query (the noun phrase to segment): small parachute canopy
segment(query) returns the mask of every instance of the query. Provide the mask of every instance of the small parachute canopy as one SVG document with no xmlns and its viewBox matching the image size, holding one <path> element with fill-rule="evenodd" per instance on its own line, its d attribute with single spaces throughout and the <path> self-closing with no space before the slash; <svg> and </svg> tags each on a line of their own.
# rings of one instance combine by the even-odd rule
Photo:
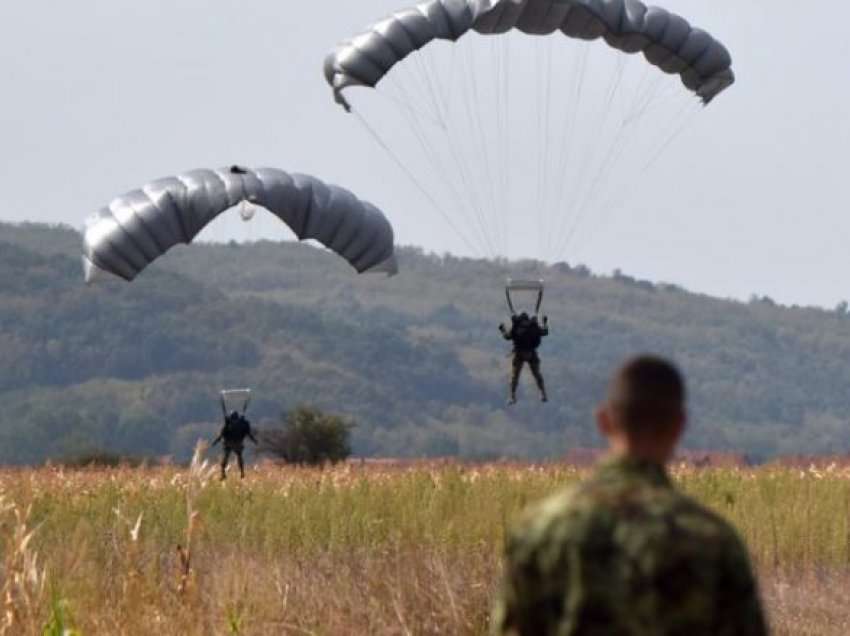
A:
<svg viewBox="0 0 850 636">
<path fill-rule="evenodd" d="M 407 9 L 398 11 L 340 45 L 325 60 L 325 74 L 338 102 L 349 109 L 342 91 L 351 86 L 375 87 L 397 63 L 436 40 L 456 41 L 471 31 L 487 35 L 501 34 L 516 29 L 530 35 L 547 35 L 559 31 L 567 37 L 585 40 L 603 39 L 610 46 L 626 53 L 642 52 L 647 61 L 666 73 L 679 75 L 687 88 L 697 94 L 706 104 L 735 82 L 731 56 L 726 47 L 703 30 L 693 27 L 683 18 L 659 7 L 648 7 L 637 0 L 428 0 Z"/>
<path fill-rule="evenodd" d="M 291 174 L 272 168 L 251 169 L 235 167 L 216 170 L 198 170 L 158 180 L 117 198 L 88 221 L 84 232 L 83 261 L 86 282 L 91 282 L 103 272 L 131 281 L 150 264 L 176 245 L 191 243 L 200 232 L 223 212 L 242 203 L 265 208 L 287 225 L 300 240 L 314 239 L 343 258 L 360 273 L 368 272 L 397 273 L 393 228 L 382 212 L 372 204 L 362 201 L 343 188 L 326 184 L 310 176 Z"/>
</svg>

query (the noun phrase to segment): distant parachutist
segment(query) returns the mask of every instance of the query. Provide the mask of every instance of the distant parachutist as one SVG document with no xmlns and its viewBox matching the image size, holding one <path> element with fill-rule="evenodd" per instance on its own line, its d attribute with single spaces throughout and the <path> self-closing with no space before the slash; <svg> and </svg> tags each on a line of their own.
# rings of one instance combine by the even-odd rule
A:
<svg viewBox="0 0 850 636">
<path fill-rule="evenodd" d="M 504 324 L 499 324 L 499 329 L 505 339 L 513 342 L 512 365 L 510 380 L 510 391 L 508 404 L 512 405 L 517 402 L 516 393 L 521 373 L 524 366 L 528 363 L 540 393 L 541 401 L 547 402 L 548 398 L 541 370 L 541 361 L 537 351 L 542 342 L 542 338 L 549 335 L 548 322 L 548 317 L 544 315 L 542 326 L 540 324 L 536 315 L 532 317 L 524 312 L 519 315 L 513 315 L 511 319 L 512 323 L 509 331 Z"/>
<path fill-rule="evenodd" d="M 221 465 L 221 480 L 226 479 L 228 466 L 231 454 L 235 454 L 242 479 L 245 475 L 243 454 L 245 437 L 249 438 L 257 446 L 258 442 L 254 435 L 249 420 L 236 410 L 226 416 L 224 426 L 216 439 L 211 443 L 214 448 L 219 442 L 224 441 L 224 448 Z"/>
</svg>

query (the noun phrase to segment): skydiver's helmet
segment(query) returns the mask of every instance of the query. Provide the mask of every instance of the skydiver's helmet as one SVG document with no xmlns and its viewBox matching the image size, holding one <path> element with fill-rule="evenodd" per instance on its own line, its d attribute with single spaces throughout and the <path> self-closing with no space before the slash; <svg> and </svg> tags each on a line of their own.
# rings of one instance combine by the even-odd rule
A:
<svg viewBox="0 0 850 636">
<path fill-rule="evenodd" d="M 234 425 L 238 423 L 240 418 L 239 412 L 235 410 L 230 413 L 230 414 L 227 419 L 229 423 L 234 424 Z"/>
<path fill-rule="evenodd" d="M 530 322 L 530 318 L 527 312 L 523 312 L 519 315 L 518 322 L 522 324 L 527 324 Z"/>
</svg>

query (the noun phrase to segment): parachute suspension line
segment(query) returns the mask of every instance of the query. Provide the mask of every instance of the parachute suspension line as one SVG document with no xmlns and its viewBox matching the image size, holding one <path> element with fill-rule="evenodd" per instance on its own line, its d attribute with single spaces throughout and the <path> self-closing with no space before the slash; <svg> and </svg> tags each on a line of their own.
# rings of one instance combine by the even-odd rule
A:
<svg viewBox="0 0 850 636">
<path fill-rule="evenodd" d="M 472 242 L 467 238 L 465 234 L 458 229 L 449 216 L 436 200 L 428 191 L 416 178 L 408 168 L 392 150 L 388 145 L 360 113 L 356 110 L 352 108 L 352 112 L 363 127 L 379 146 L 390 156 L 412 183 L 440 213 L 449 226 L 473 253 L 480 255 L 480 250 L 474 247 Z"/>
<path fill-rule="evenodd" d="M 454 137 L 459 137 L 461 130 L 466 131 L 469 149 L 479 158 L 485 156 L 480 148 L 476 148 L 479 144 L 477 134 L 481 123 L 476 121 L 476 115 L 468 83 L 462 81 L 460 90 L 463 109 L 466 119 L 465 125 L 454 131 L 454 135 L 449 135 L 449 143 L 454 144 Z M 486 221 L 487 217 L 485 209 L 487 193 L 481 193 L 472 171 L 472 178 L 468 178 L 470 194 L 474 196 L 476 203 L 476 210 L 481 226 L 487 234 L 488 225 Z M 460 58 L 459 64 L 462 70 L 462 76 L 467 77 L 475 71 L 470 61 L 470 55 L 468 50 Z M 475 161 L 464 159 L 463 153 L 459 152 L 458 168 L 467 175 L 471 172 L 470 166 L 476 165 Z M 492 180 L 491 178 L 489 192 L 492 197 Z M 492 249 L 491 256 L 495 257 L 497 249 Z"/>
<path fill-rule="evenodd" d="M 536 220 L 536 228 L 538 241 L 540 240 L 541 206 L 542 177 L 541 173 L 542 163 L 542 151 L 540 143 L 542 139 L 542 75 L 542 54 L 540 41 L 536 39 L 533 41 L 534 53 L 534 105 L 535 109 L 534 118 L 535 132 L 528 138 L 539 140 L 534 149 L 536 153 L 534 159 L 536 168 L 535 173 L 534 208 L 533 213 Z"/>
<path fill-rule="evenodd" d="M 427 133 L 421 128 L 415 118 L 408 118 L 410 127 L 423 149 L 424 156 L 429 160 L 432 169 L 452 190 L 452 196 L 461 204 L 457 206 L 465 216 L 470 216 L 470 226 L 480 239 L 484 254 L 491 255 L 495 249 L 487 231 L 473 187 L 473 183 L 466 170 L 466 166 L 454 144 L 454 135 L 448 111 L 442 114 L 437 106 L 435 116 L 440 123 L 438 127 L 447 140 L 456 168 L 456 174 L 461 186 L 456 188 L 454 180 L 450 176 L 446 165 L 429 141 Z M 419 54 L 413 57 L 424 80 L 424 85 L 427 89 L 426 69 Z M 402 83 L 398 80 L 397 85 L 405 94 L 404 101 L 411 101 Z M 416 73 L 411 73 L 412 79 L 418 79 Z M 468 202 L 470 215 L 467 210 L 464 200 Z M 431 103 L 436 104 L 432 91 Z M 421 88 L 417 82 L 416 87 Z"/>
<path fill-rule="evenodd" d="M 509 74 L 509 37 L 495 38 L 491 40 L 496 51 L 497 67 L 497 78 L 495 84 L 497 105 L 496 114 L 497 118 L 496 157 L 500 172 L 498 179 L 500 190 L 500 213 L 498 221 L 501 226 L 501 231 L 504 238 L 504 248 L 501 256 L 508 256 L 509 237 L 512 230 L 510 226 L 511 212 L 513 205 L 511 185 L 511 167 L 510 163 L 511 133 L 509 102 L 510 97 L 508 80 Z"/>
<path fill-rule="evenodd" d="M 635 171 L 640 176 L 645 175 L 665 152 L 690 124 L 703 107 L 701 103 L 688 99 L 678 113 L 670 118 L 672 133 L 663 138 L 656 151 L 648 154 L 652 158 Z M 634 179 L 620 188 L 617 192 L 609 194 L 601 208 L 602 213 L 606 216 L 613 214 L 619 202 L 624 200 L 637 186 L 639 179 Z M 659 106 L 675 95 L 675 91 L 667 91 L 659 100 L 657 94 L 649 99 L 649 103 L 643 107 L 643 113 L 651 110 L 653 106 Z M 595 226 L 591 229 L 594 233 L 599 230 L 601 226 Z M 656 81 L 655 85 L 656 89 L 658 85 Z"/>
<path fill-rule="evenodd" d="M 443 126 L 439 119 L 433 117 L 431 113 L 425 113 L 404 102 L 402 98 L 397 97 L 386 91 L 375 89 L 374 93 L 383 99 L 393 103 L 396 108 L 406 111 L 412 116 L 420 120 L 428 122 L 438 128 L 442 128 Z M 388 83 L 392 83 L 391 79 Z"/>
<path fill-rule="evenodd" d="M 621 125 L 606 154 L 605 158 L 599 165 L 590 187 L 585 190 L 582 201 L 577 208 L 577 212 L 560 248 L 561 253 L 566 251 L 587 213 L 591 208 L 600 183 L 603 177 L 613 166 L 622 155 L 627 142 L 626 126 Z"/>
<path fill-rule="evenodd" d="M 657 151 L 646 164 L 643 168 L 643 173 L 649 171 L 665 152 L 669 147 L 684 131 L 704 106 L 699 102 L 692 102 L 685 104 L 676 118 L 678 124 L 670 135 L 662 144 Z"/>
<path fill-rule="evenodd" d="M 650 74 L 650 66 L 644 66 L 644 72 L 635 94 L 631 109 L 626 116 L 626 123 L 630 125 L 634 122 L 638 122 L 648 110 L 658 95 L 658 87 L 663 78 L 662 75 L 655 73 L 652 81 L 647 81 Z"/>
<path fill-rule="evenodd" d="M 554 243 L 559 209 L 565 198 L 565 192 L 573 171 L 569 171 L 571 161 L 574 154 L 574 137 L 576 122 L 579 116 L 579 106 L 581 94 L 583 89 L 588 62 L 589 45 L 585 44 L 581 48 L 581 52 L 572 58 L 573 69 L 570 74 L 572 85 L 567 97 L 567 102 L 562 110 L 564 114 L 564 123 L 560 146 L 561 150 L 561 155 L 556 174 L 558 181 L 555 198 L 552 202 L 553 210 L 552 220 L 547 232 L 546 254 L 551 258 L 559 256 L 554 251 Z"/>
<path fill-rule="evenodd" d="M 424 79 L 424 83 L 427 88 L 427 93 L 433 105 L 435 113 L 439 121 L 445 123 L 446 118 L 444 114 L 443 102 L 441 97 L 429 72 L 430 64 L 424 64 L 422 60 L 423 55 L 414 54 L 414 58 L 419 67 L 421 73 Z"/>
<path fill-rule="evenodd" d="M 618 196 L 610 195 L 602 211 L 608 216 L 616 212 L 616 207 L 619 201 L 623 201 L 637 186 L 637 181 L 633 181 L 626 187 L 621 188 L 617 195 Z M 664 155 L 663 149 L 654 155 L 655 159 L 645 164 L 644 168 L 641 170 L 641 174 L 645 174 L 649 170 L 658 158 Z M 686 121 L 680 128 L 678 132 L 671 136 L 670 141 L 664 145 L 669 146 L 675 138 L 677 138 L 690 122 Z M 587 239 L 582 246 L 589 245 L 594 236 L 601 227 L 594 226 L 591 230 L 592 234 Z M 702 104 L 697 104 L 702 108 Z"/>
<path fill-rule="evenodd" d="M 497 250 L 489 237 L 490 233 L 487 228 L 486 217 L 482 205 L 478 185 L 468 166 L 464 151 L 465 144 L 460 143 L 468 126 L 460 126 L 445 130 L 445 138 L 457 173 L 462 183 L 462 191 L 466 193 L 466 197 L 473 220 L 473 224 L 479 228 L 479 232 L 484 236 L 489 248 L 488 256 L 494 256 Z M 462 88 L 461 95 L 465 94 Z"/>
<path fill-rule="evenodd" d="M 475 66 L 475 57 L 472 47 L 467 47 L 471 72 L 472 100 L 469 104 L 469 111 L 474 124 L 474 132 L 478 133 L 479 145 L 484 165 L 484 173 L 487 184 L 486 194 L 490 197 L 489 206 L 497 214 L 496 188 L 491 168 L 491 152 L 482 120 L 485 110 L 475 106 L 481 104 L 479 82 Z M 494 229 L 496 236 L 497 251 L 502 251 L 506 242 L 503 236 L 500 240 L 498 229 L 499 224 L 495 224 Z M 488 205 L 485 200 L 484 205 Z M 484 218 L 488 218 L 485 213 Z"/>
<path fill-rule="evenodd" d="M 556 245 L 562 245 L 564 235 L 569 233 L 581 215 L 581 209 L 577 206 L 584 200 L 587 183 L 588 170 L 595 165 L 600 152 L 601 143 L 590 143 L 593 141 L 600 142 L 599 138 L 590 137 L 585 142 L 581 157 L 591 157 L 588 161 L 581 161 L 581 168 L 577 173 L 576 186 L 570 194 L 570 202 L 567 209 L 567 213 L 563 216 L 559 228 L 556 232 Z M 614 96 L 622 78 L 623 70 L 623 60 L 619 55 L 616 59 L 617 71 L 613 74 L 608 88 L 605 92 L 606 97 L 603 108 L 599 109 L 593 119 L 593 126 L 585 129 L 596 131 L 603 130 L 610 117 Z"/>
<path fill-rule="evenodd" d="M 445 88 L 441 88 L 440 94 L 444 108 L 444 118 L 448 118 L 452 98 L 455 79 L 455 70 L 454 65 L 449 65 L 447 83 L 445 84 Z M 439 89 L 443 84 L 439 79 L 440 74 L 438 69 L 429 64 L 434 76 L 436 85 Z"/>
<path fill-rule="evenodd" d="M 547 221 L 550 217 L 548 207 L 550 199 L 549 192 L 553 178 L 551 174 L 551 162 L 552 144 L 549 132 L 552 128 L 551 123 L 553 83 L 553 40 L 550 36 L 544 38 L 546 63 L 545 74 L 546 78 L 544 102 L 545 116 L 545 122 L 543 134 L 544 144 L 544 160 L 543 183 L 541 206 L 541 214 L 542 218 L 541 229 L 542 235 L 539 241 L 538 263 L 542 261 L 545 255 L 544 253 L 546 237 L 548 233 Z"/>
<path fill-rule="evenodd" d="M 615 136 L 607 150 L 603 161 L 599 163 L 594 177 L 589 188 L 585 189 L 584 196 L 577 209 L 577 214 L 572 227 L 566 239 L 568 245 L 581 221 L 591 207 L 598 192 L 600 184 L 605 175 L 609 173 L 623 154 L 634 132 L 634 127 L 627 126 L 624 118 L 619 126 Z"/>
<path fill-rule="evenodd" d="M 599 184 L 606 173 L 607 165 L 613 153 L 620 147 L 623 134 L 623 128 L 621 124 L 617 129 L 612 140 L 607 143 L 601 143 L 594 149 L 593 160 L 590 164 L 591 170 L 595 165 L 595 171 L 592 178 L 584 182 L 576 200 L 572 222 L 572 226 L 568 233 L 567 243 L 570 237 L 578 228 L 591 205 L 593 198 L 597 193 Z M 623 79 L 625 67 L 625 59 L 617 55 L 616 62 L 616 70 L 612 84 L 605 103 L 605 110 L 600 126 L 600 130 L 606 130 L 614 112 L 615 99 Z M 599 161 L 600 154 L 605 158 Z"/>
<path fill-rule="evenodd" d="M 504 61 L 502 82 L 504 97 L 504 113 L 503 120 L 504 124 L 503 147 L 502 158 L 505 171 L 504 185 L 505 189 L 505 221 L 508 235 L 512 229 L 507 225 L 511 216 L 513 205 L 513 190 L 511 176 L 511 156 L 510 152 L 512 127 L 511 122 L 511 98 L 509 80 L 511 73 L 511 39 L 506 37 L 503 41 L 503 57 Z"/>
<path fill-rule="evenodd" d="M 459 192 L 454 182 L 448 175 L 446 168 L 438 153 L 429 141 L 427 133 L 422 127 L 411 109 L 405 109 L 407 113 L 406 117 L 410 126 L 411 131 L 421 146 L 424 156 L 428 161 L 434 174 L 448 186 L 457 200 L 462 202 L 464 198 Z M 481 215 L 477 213 L 476 203 L 472 198 L 472 191 L 468 184 L 463 164 L 455 159 L 459 166 L 459 172 L 461 183 L 460 192 L 467 192 L 474 214 L 478 221 L 474 218 L 471 224 L 472 229 L 478 233 L 485 256 L 491 254 L 495 251 L 492 243 L 484 227 Z M 392 84 L 396 86 L 402 95 L 402 103 L 411 102 L 410 96 L 406 88 L 401 82 L 393 78 Z M 449 123 L 443 118 L 437 126 L 449 140 L 453 139 L 449 128 Z M 464 205 L 460 204 L 459 209 L 464 210 Z M 478 249 L 476 253 L 481 254 L 482 250 Z"/>
<path fill-rule="evenodd" d="M 503 238 L 502 256 L 507 256 L 509 231 L 508 222 L 510 215 L 511 200 L 509 191 L 510 169 L 507 159 L 510 147 L 509 128 L 507 117 L 507 103 L 506 52 L 505 45 L 507 38 L 490 38 L 491 48 L 493 57 L 496 61 L 496 81 L 492 84 L 495 88 L 496 107 L 495 111 L 496 123 L 496 163 L 498 195 L 498 216 L 497 221 L 500 225 L 500 231 Z"/>
<path fill-rule="evenodd" d="M 673 125 L 671 134 L 664 139 L 656 151 L 650 153 L 651 159 L 642 166 L 639 171 L 640 176 L 645 175 L 670 146 L 684 131 L 690 124 L 702 105 L 696 102 L 687 102 L 677 115 L 672 118 Z M 601 207 L 601 212 L 607 216 L 614 212 L 613 208 L 635 188 L 637 180 L 623 184 L 618 193 L 609 195 Z M 692 107 L 696 103 L 697 109 Z"/>
<path fill-rule="evenodd" d="M 561 191 L 561 198 L 558 203 L 562 208 L 551 234 L 550 242 L 553 252 L 557 250 L 559 239 L 568 225 L 573 206 L 582 182 L 583 174 L 587 169 L 588 162 L 581 159 L 590 155 L 590 149 L 587 140 L 579 147 L 580 136 L 575 135 L 576 131 L 591 129 L 591 121 L 586 120 L 587 115 L 582 107 L 590 59 L 591 43 L 582 43 L 582 55 L 579 75 L 574 96 L 571 132 L 570 156 L 575 158 L 574 165 L 566 164 L 564 174 L 564 186 Z M 599 114 L 598 109 L 595 114 Z"/>
<path fill-rule="evenodd" d="M 415 116 L 411 111 L 401 113 L 407 120 L 411 131 L 420 145 L 424 157 L 428 160 L 431 169 L 437 178 L 441 180 L 452 193 L 457 200 L 462 201 L 463 197 L 459 193 L 454 182 L 448 175 L 445 170 L 444 162 L 440 160 L 438 152 L 434 148 L 425 132 L 419 124 Z"/>
<path fill-rule="evenodd" d="M 584 197 L 579 206 L 577 215 L 559 248 L 562 253 L 566 251 L 576 234 L 583 219 L 591 208 L 598 209 L 600 218 L 606 217 L 610 207 L 617 200 L 608 193 L 608 197 L 601 200 L 597 198 L 600 184 L 605 175 L 613 172 L 637 133 L 637 126 L 633 125 L 638 121 L 633 115 L 638 100 L 633 98 L 631 107 L 621 114 L 617 132 L 606 152 L 604 160 L 600 163 L 590 187 L 585 190 Z M 646 70 L 642 75 L 635 93 L 640 94 L 648 77 Z M 623 184 L 616 192 L 628 189 Z M 595 227 L 602 224 L 598 223 Z"/>
<path fill-rule="evenodd" d="M 551 233 L 551 221 L 555 216 L 553 208 L 557 206 L 557 202 L 554 198 L 553 193 L 558 187 L 558 180 L 557 167 L 560 163 L 560 158 L 566 151 L 551 140 L 555 135 L 548 134 L 550 130 L 557 130 L 558 114 L 568 117 L 563 108 L 556 112 L 555 122 L 552 121 L 552 99 L 554 79 L 554 39 L 550 36 L 544 38 L 546 47 L 546 85 L 543 103 L 545 111 L 543 135 L 544 144 L 543 153 L 543 188 L 541 204 L 542 223 L 539 244 L 540 255 L 538 259 L 538 263 L 546 260 L 548 253 L 548 238 Z M 553 161 L 553 149 L 559 159 Z"/>
<path fill-rule="evenodd" d="M 487 161 L 486 145 L 480 120 L 475 106 L 477 102 L 470 94 L 470 82 L 460 82 L 459 96 L 462 108 L 460 114 L 465 120 L 446 134 L 446 141 L 451 150 L 459 174 L 463 175 L 467 191 L 481 231 L 487 238 L 490 249 L 489 257 L 493 258 L 498 255 L 501 247 L 500 234 L 497 224 L 488 223 L 487 207 L 494 208 L 492 177 L 482 186 L 483 179 L 479 179 L 472 167 L 479 164 L 482 157 Z M 457 53 L 457 48 L 452 46 L 452 67 L 459 67 L 462 77 L 476 77 L 477 73 L 469 49 L 462 55 Z M 480 143 L 477 133 L 482 132 Z M 489 177 L 489 169 L 484 176 Z"/>
<path fill-rule="evenodd" d="M 506 216 L 500 176 L 500 162 L 498 137 L 493 138 L 493 131 L 496 130 L 496 136 L 500 134 L 498 123 L 498 109 L 491 109 L 479 107 L 477 119 L 482 139 L 482 143 L 486 151 L 486 156 L 488 177 L 491 183 L 491 197 L 496 218 L 495 228 L 499 239 L 499 255 L 506 255 L 508 248 L 508 238 L 504 229 Z M 482 72 L 473 84 L 476 96 L 476 103 L 494 103 L 489 91 L 498 91 L 498 85 L 494 82 L 483 82 L 479 79 L 487 75 Z M 487 50 L 482 46 L 483 57 L 487 66 L 491 68 L 495 66 L 498 74 L 498 66 L 490 63 L 491 56 L 487 55 Z"/>
<path fill-rule="evenodd" d="M 445 128 L 445 120 L 439 116 L 439 112 L 432 113 L 427 110 L 421 110 L 415 107 L 414 104 L 427 104 L 427 101 L 422 99 L 410 99 L 412 93 L 417 92 L 414 90 L 408 90 L 402 83 L 397 74 L 391 73 L 382 80 L 381 84 L 387 84 L 397 90 L 401 97 L 394 96 L 391 91 L 382 91 L 377 88 L 373 91 L 383 98 L 394 103 L 397 108 L 405 110 L 412 116 L 418 120 L 423 120 L 429 122 L 436 127 L 441 128 Z M 418 84 L 414 83 L 414 88 L 419 88 Z"/>
<path fill-rule="evenodd" d="M 495 195 L 497 207 L 494 211 L 496 215 L 496 224 L 500 239 L 500 251 L 502 255 L 507 247 L 507 242 L 501 221 L 504 208 L 503 189 L 502 185 L 504 176 L 498 150 L 497 148 L 494 164 L 495 184 L 498 190 Z M 494 114 L 494 126 L 497 144 L 502 133 L 500 104 L 501 96 L 499 83 L 501 75 L 501 60 L 499 56 L 495 38 L 489 38 L 490 57 L 494 60 L 495 74 L 495 81 L 489 84 L 495 87 L 494 92 L 495 105 Z"/>
<path fill-rule="evenodd" d="M 542 210 L 545 181 L 544 171 L 545 167 L 544 150 L 548 137 L 546 133 L 546 123 L 544 118 L 545 104 L 544 99 L 545 95 L 544 82 L 545 66 L 544 59 L 545 55 L 543 38 L 535 38 L 534 42 L 535 54 L 535 101 L 536 111 L 535 122 L 537 129 L 535 136 L 539 143 L 535 144 L 537 153 L 536 162 L 537 167 L 536 178 L 535 207 L 534 214 L 537 221 L 536 225 L 538 250 L 542 241 L 543 214 Z"/>
<path fill-rule="evenodd" d="M 491 256 L 495 251 L 495 247 L 486 226 L 483 213 L 478 198 L 478 194 L 473 176 L 469 172 L 463 156 L 462 149 L 457 143 L 458 134 L 452 125 L 451 118 L 448 118 L 443 133 L 448 148 L 454 165 L 454 171 L 460 183 L 460 187 L 454 191 L 454 195 L 460 204 L 459 207 L 470 220 L 471 227 L 475 228 L 486 248 L 485 252 L 487 256 Z M 440 162 L 441 169 L 444 162 Z"/>
</svg>

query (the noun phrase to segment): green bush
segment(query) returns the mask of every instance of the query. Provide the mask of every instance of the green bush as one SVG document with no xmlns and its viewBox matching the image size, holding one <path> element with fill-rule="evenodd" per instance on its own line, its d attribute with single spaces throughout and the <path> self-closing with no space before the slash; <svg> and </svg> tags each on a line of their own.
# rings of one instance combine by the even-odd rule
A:
<svg viewBox="0 0 850 636">
<path fill-rule="evenodd" d="M 351 455 L 351 432 L 354 424 L 338 416 L 325 413 L 315 408 L 307 406 L 300 406 L 283 417 L 281 429 L 264 431 L 261 436 L 260 447 L 261 452 L 289 463 L 313 465 L 342 462 Z"/>
</svg>

